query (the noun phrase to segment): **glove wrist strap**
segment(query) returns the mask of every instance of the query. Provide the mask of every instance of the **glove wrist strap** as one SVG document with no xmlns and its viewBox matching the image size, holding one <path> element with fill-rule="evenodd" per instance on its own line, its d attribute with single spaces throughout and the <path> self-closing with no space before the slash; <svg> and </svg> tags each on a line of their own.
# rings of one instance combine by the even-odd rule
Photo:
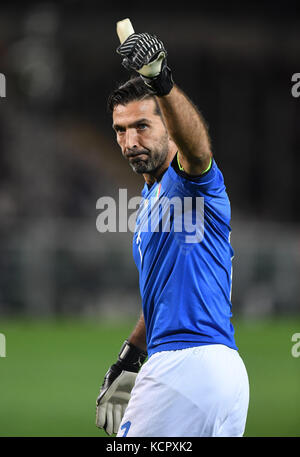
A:
<svg viewBox="0 0 300 457">
<path fill-rule="evenodd" d="M 167 66 L 165 66 L 159 75 L 153 78 L 148 78 L 141 75 L 141 76 L 145 83 L 147 85 L 154 91 L 155 95 L 159 96 L 163 96 L 169 94 L 169 93 L 173 87 L 174 83 L 172 78 L 172 74 L 170 68 Z"/>
<path fill-rule="evenodd" d="M 144 362 L 147 356 L 147 352 L 141 350 L 127 340 L 125 340 L 120 350 L 118 359 L 120 363 L 121 363 L 128 366 L 132 365 L 138 371 Z"/>
</svg>

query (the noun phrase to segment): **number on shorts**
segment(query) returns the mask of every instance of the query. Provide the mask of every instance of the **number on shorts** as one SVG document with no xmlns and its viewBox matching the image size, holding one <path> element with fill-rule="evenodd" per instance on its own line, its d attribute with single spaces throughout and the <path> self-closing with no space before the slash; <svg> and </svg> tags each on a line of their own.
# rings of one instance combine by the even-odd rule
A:
<svg viewBox="0 0 300 457">
<path fill-rule="evenodd" d="M 128 433 L 129 429 L 131 425 L 131 421 L 127 421 L 124 425 L 121 426 L 121 430 L 125 429 L 123 436 L 124 437 L 126 437 Z"/>
</svg>

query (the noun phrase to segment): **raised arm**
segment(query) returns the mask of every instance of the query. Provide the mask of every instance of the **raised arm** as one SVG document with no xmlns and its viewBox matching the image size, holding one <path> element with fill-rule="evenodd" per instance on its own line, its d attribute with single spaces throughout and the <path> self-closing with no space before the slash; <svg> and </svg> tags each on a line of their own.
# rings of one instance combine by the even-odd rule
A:
<svg viewBox="0 0 300 457">
<path fill-rule="evenodd" d="M 133 33 L 120 45 L 117 51 L 123 58 L 122 64 L 127 68 L 138 72 L 156 96 L 160 107 L 170 136 L 178 148 L 179 162 L 184 171 L 192 175 L 199 175 L 206 171 L 210 164 L 212 156 L 209 137 L 205 123 L 199 111 L 189 98 L 174 83 L 171 70 L 167 64 L 167 52 L 162 41 L 155 36 L 147 33 Z"/>
<path fill-rule="evenodd" d="M 160 107 L 169 133 L 178 148 L 179 158 L 180 164 L 186 173 L 193 175 L 199 175 L 205 171 L 209 166 L 212 156 L 209 137 L 205 122 L 197 108 L 178 86 L 174 85 L 169 94 L 157 98 Z"/>
</svg>

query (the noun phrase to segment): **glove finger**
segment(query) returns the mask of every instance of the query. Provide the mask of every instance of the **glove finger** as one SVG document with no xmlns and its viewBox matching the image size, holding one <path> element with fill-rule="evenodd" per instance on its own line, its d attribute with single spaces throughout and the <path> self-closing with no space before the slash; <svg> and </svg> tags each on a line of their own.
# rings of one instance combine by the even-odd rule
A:
<svg viewBox="0 0 300 457">
<path fill-rule="evenodd" d="M 122 419 L 125 413 L 125 411 L 127 407 L 127 403 L 125 404 L 123 404 L 122 407 Z"/>
<path fill-rule="evenodd" d="M 131 53 L 135 45 L 139 39 L 139 35 L 135 34 L 131 34 L 117 49 L 116 52 L 121 55 L 125 56 Z"/>
<path fill-rule="evenodd" d="M 132 63 L 136 68 L 140 68 L 147 63 L 152 56 L 150 43 L 145 40 L 147 39 L 140 39 L 136 50 L 130 57 L 130 59 Z"/>
<path fill-rule="evenodd" d="M 125 57 L 122 61 L 122 65 L 128 70 L 132 69 L 131 68 L 131 65 L 129 59 Z"/>
<path fill-rule="evenodd" d="M 143 47 L 142 47 L 137 50 L 137 51 L 130 59 L 132 64 L 139 68 L 143 66 L 146 62 L 148 60 L 148 56 L 147 55 L 149 51 L 147 48 Z"/>
<path fill-rule="evenodd" d="M 107 408 L 108 403 L 106 402 L 104 403 L 103 403 L 98 406 L 97 405 L 96 416 L 96 424 L 99 428 L 103 428 L 105 424 L 106 420 L 106 416 Z"/>
<path fill-rule="evenodd" d="M 113 432 L 113 404 L 109 402 L 108 402 L 107 406 L 106 417 L 106 425 L 105 430 L 110 436 Z"/>
<path fill-rule="evenodd" d="M 161 47 L 157 45 L 153 45 L 152 47 L 145 52 L 144 49 L 140 49 L 133 57 L 130 57 L 130 63 L 136 67 L 136 69 L 140 69 L 143 65 L 148 65 L 148 64 L 156 59 L 162 51 Z"/>
<path fill-rule="evenodd" d="M 114 424 L 113 422 L 114 433 L 117 433 L 122 419 L 122 408 L 120 404 L 116 404 L 115 406 L 114 404 L 114 412 L 113 410 L 114 418 Z"/>
</svg>

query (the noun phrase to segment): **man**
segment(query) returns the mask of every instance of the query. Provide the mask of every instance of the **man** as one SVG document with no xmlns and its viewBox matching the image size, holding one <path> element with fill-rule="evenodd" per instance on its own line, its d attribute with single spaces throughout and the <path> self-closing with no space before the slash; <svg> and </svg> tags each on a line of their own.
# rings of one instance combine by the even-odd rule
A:
<svg viewBox="0 0 300 457">
<path fill-rule="evenodd" d="M 190 100 L 174 83 L 166 59 L 166 51 L 161 41 L 149 34 L 132 34 L 117 50 L 122 57 L 124 66 L 141 74 L 115 90 L 109 98 L 109 106 L 112 112 L 114 130 L 123 155 L 135 172 L 143 175 L 145 182 L 133 242 L 133 254 L 139 273 L 143 312 L 133 332 L 122 346 L 118 360 L 107 372 L 97 402 L 96 424 L 110 434 L 115 433 L 119 436 L 179 436 L 242 436 L 245 428 L 249 397 L 248 377 L 244 364 L 237 351 L 231 321 L 231 262 L 233 251 L 230 245 L 230 206 L 222 175 L 212 155 L 209 137 L 203 118 Z M 162 199 L 183 202 L 187 199 L 193 204 L 177 217 L 177 208 L 164 205 L 157 211 L 158 204 Z M 193 215 L 187 225 L 181 219 Z M 152 224 L 151 218 L 156 211 L 157 222 Z M 163 230 L 167 221 L 171 230 Z M 195 229 L 195 235 L 190 237 L 191 228 Z M 148 361 L 142 366 L 148 353 Z M 196 218 L 196 226 L 191 223 Z"/>
</svg>

